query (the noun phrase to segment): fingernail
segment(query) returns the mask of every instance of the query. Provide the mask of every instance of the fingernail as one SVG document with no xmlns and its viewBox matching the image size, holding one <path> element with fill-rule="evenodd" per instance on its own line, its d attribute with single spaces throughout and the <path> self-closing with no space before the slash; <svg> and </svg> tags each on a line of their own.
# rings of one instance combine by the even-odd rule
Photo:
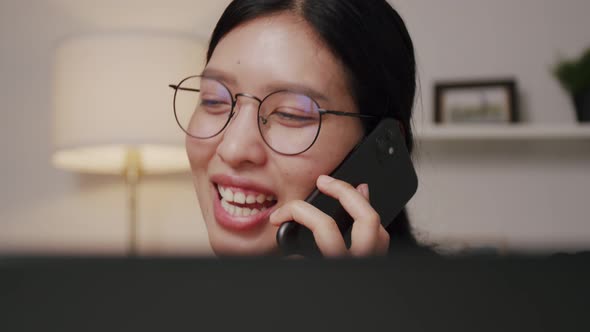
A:
<svg viewBox="0 0 590 332">
<path fill-rule="evenodd" d="M 317 183 L 320 185 L 325 185 L 335 180 L 331 177 L 326 175 L 322 175 L 318 178 Z"/>
</svg>

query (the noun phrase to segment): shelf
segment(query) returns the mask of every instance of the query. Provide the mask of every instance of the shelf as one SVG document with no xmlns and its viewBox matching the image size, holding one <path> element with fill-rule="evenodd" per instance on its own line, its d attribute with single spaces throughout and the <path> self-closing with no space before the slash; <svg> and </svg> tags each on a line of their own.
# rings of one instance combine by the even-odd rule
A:
<svg viewBox="0 0 590 332">
<path fill-rule="evenodd" d="M 509 124 L 505 125 L 440 125 L 438 126 L 432 125 L 416 129 L 416 139 L 420 141 L 460 141 L 495 140 L 499 141 L 522 140 L 590 140 L 590 124 L 555 124 L 551 125 L 525 124 Z"/>
</svg>

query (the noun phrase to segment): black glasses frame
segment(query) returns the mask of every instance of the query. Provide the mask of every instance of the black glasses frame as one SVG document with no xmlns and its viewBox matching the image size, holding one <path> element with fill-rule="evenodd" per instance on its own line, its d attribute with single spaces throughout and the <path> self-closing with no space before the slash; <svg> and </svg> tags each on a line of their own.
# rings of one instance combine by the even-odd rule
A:
<svg viewBox="0 0 590 332">
<path fill-rule="evenodd" d="M 301 154 L 309 150 L 315 143 L 319 135 L 322 125 L 322 121 L 323 115 L 329 114 L 339 116 L 343 116 L 364 119 L 372 119 L 379 118 L 379 116 L 370 115 L 348 112 L 329 110 L 321 108 L 318 102 L 310 96 L 298 92 L 287 90 L 281 90 L 272 92 L 262 99 L 250 94 L 244 93 L 238 93 L 234 95 L 228 87 L 220 81 L 200 75 L 193 75 L 182 80 L 177 85 L 169 84 L 169 87 L 175 90 L 173 102 L 174 115 L 177 123 L 184 132 L 191 137 L 198 139 L 209 139 L 215 137 L 225 130 L 228 125 L 235 114 L 235 108 L 239 97 L 244 97 L 254 99 L 259 103 L 257 113 L 257 125 L 261 136 L 266 145 L 273 151 L 281 155 L 292 156 Z M 314 138 L 310 145 L 301 152 L 293 153 L 286 153 L 278 151 L 269 144 L 263 134 L 260 126 L 261 122 L 266 123 L 267 119 L 260 115 L 261 107 L 264 101 L 275 94 L 287 92 L 303 95 L 310 99 L 316 106 L 320 115 L 318 128 Z M 179 120 L 176 108 L 176 98 L 179 90 L 188 91 L 200 92 L 200 89 L 181 88 L 182 84 L 186 81 L 195 78 L 204 78 L 214 80 L 226 89 L 232 99 L 231 111 L 226 122 L 220 130 L 211 136 L 205 137 L 197 137 L 189 133 L 182 125 Z"/>
</svg>

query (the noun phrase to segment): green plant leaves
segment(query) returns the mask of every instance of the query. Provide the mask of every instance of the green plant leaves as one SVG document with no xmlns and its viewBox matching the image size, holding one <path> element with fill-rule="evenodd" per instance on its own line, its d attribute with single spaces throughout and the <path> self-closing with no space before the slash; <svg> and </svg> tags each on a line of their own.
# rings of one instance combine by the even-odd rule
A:
<svg viewBox="0 0 590 332">
<path fill-rule="evenodd" d="M 554 69 L 554 74 L 558 79 L 564 88 L 573 95 L 576 95 L 590 89 L 590 48 L 585 51 L 585 52 L 580 59 L 574 60 L 568 60 L 558 63 Z"/>
</svg>

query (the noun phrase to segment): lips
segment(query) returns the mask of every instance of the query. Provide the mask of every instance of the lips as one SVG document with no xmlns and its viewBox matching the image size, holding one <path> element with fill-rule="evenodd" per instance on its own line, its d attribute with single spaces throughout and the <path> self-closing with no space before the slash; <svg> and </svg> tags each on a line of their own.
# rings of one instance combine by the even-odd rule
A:
<svg viewBox="0 0 590 332">
<path fill-rule="evenodd" d="M 276 196 L 267 188 L 259 184 L 243 178 L 239 178 L 223 175 L 211 176 L 212 184 L 212 194 L 214 197 L 214 212 L 217 222 L 224 228 L 234 231 L 245 231 L 254 229 L 266 223 L 269 215 L 272 211 L 272 207 L 276 204 Z"/>
</svg>

